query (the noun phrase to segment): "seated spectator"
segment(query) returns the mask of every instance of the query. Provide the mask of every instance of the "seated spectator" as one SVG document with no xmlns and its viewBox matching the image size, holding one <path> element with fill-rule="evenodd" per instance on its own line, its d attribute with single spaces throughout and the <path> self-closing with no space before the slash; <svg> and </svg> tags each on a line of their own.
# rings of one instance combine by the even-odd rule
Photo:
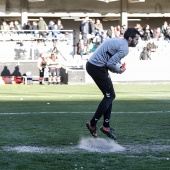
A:
<svg viewBox="0 0 170 170">
<path fill-rule="evenodd" d="M 153 43 L 149 42 L 148 44 L 147 42 L 146 48 L 149 54 L 151 54 L 151 52 L 155 52 L 158 47 L 159 46 L 155 45 L 154 41 Z"/>
<path fill-rule="evenodd" d="M 58 19 L 56 24 L 57 24 L 59 30 L 63 30 L 64 29 L 63 24 L 62 24 L 60 19 Z"/>
<path fill-rule="evenodd" d="M 153 42 L 151 45 L 151 52 L 156 52 L 156 49 L 159 47 Z"/>
<path fill-rule="evenodd" d="M 61 33 L 59 29 L 58 30 L 58 25 L 56 24 L 54 24 L 54 28 L 52 32 L 53 32 L 53 35 L 55 38 L 59 38 L 60 33 Z"/>
<path fill-rule="evenodd" d="M 89 17 L 85 17 L 82 21 L 80 25 L 80 33 L 84 42 L 84 45 L 86 43 L 87 45 L 88 41 L 89 27 Z"/>
<path fill-rule="evenodd" d="M 54 25 L 55 23 L 51 20 L 48 25 L 48 30 L 54 30 Z M 48 34 L 48 38 L 53 36 L 53 32 L 51 31 L 49 31 Z"/>
<path fill-rule="evenodd" d="M 138 22 L 135 27 L 135 29 L 136 29 L 140 32 L 140 36 L 143 40 L 143 37 L 144 31 L 142 27 Z"/>
<path fill-rule="evenodd" d="M 9 26 L 6 21 L 3 21 L 3 22 L 1 26 L 2 34 L 8 33 L 9 29 L 10 30 Z M 7 32 L 6 33 L 6 31 L 7 31 Z"/>
<path fill-rule="evenodd" d="M 170 23 L 166 28 L 165 35 L 165 39 L 170 40 Z"/>
<path fill-rule="evenodd" d="M 17 32 L 19 34 L 23 32 L 21 31 L 22 29 L 22 27 L 20 23 L 16 20 L 14 22 L 14 28 Z"/>
<path fill-rule="evenodd" d="M 146 24 L 143 29 L 144 33 L 143 34 L 143 40 L 147 41 L 151 39 L 152 37 L 153 39 L 153 34 L 152 30 L 151 30 L 149 25 L 147 24 Z"/>
<path fill-rule="evenodd" d="M 56 24 L 55 29 L 57 28 L 57 30 L 60 30 L 60 35 L 60 37 L 64 38 L 64 34 L 66 34 L 64 31 L 61 31 L 62 30 L 64 29 L 64 27 L 60 19 L 58 19 Z"/>
<path fill-rule="evenodd" d="M 159 40 L 162 36 L 161 30 L 159 26 L 158 28 L 154 29 L 153 34 L 153 38 L 157 40 Z"/>
<path fill-rule="evenodd" d="M 32 28 L 34 36 L 35 37 L 37 37 L 38 31 L 35 30 L 39 29 L 37 27 L 37 22 L 35 21 L 34 20 L 32 24 Z"/>
<path fill-rule="evenodd" d="M 95 24 L 95 28 L 96 34 L 101 32 L 102 30 L 103 32 L 103 26 L 100 20 L 98 19 L 97 19 Z"/>
<path fill-rule="evenodd" d="M 166 36 L 165 33 L 166 35 L 166 31 L 168 24 L 168 22 L 166 21 L 164 21 L 164 24 L 162 26 L 161 31 L 164 35 L 165 38 Z"/>
<path fill-rule="evenodd" d="M 115 30 L 114 26 L 110 26 L 110 27 L 107 31 L 107 35 L 110 39 L 111 38 L 115 37 Z"/>
<path fill-rule="evenodd" d="M 89 38 L 93 39 L 95 36 L 95 19 L 91 19 L 89 22 L 89 34 L 92 36 Z"/>
<path fill-rule="evenodd" d="M 125 24 L 121 26 L 120 29 L 120 37 L 124 37 L 123 36 L 126 30 L 127 29 Z"/>
<path fill-rule="evenodd" d="M 120 25 L 117 25 L 115 28 L 115 35 L 116 37 L 120 37 Z"/>
<path fill-rule="evenodd" d="M 144 47 L 143 50 L 140 55 L 139 59 L 142 60 L 146 60 L 150 59 L 151 61 L 150 54 L 148 52 L 146 47 Z"/>
<path fill-rule="evenodd" d="M 96 31 L 95 35 L 98 36 L 98 40 L 100 37 L 100 43 L 104 42 L 103 41 L 102 33 L 103 29 L 103 26 L 100 20 L 98 19 L 97 18 L 95 25 L 95 33 Z"/>
<path fill-rule="evenodd" d="M 80 39 L 78 43 L 77 44 L 77 54 L 79 54 L 82 58 L 82 56 L 87 54 L 88 50 L 87 52 L 88 49 L 86 48 L 88 48 L 87 43 L 84 43 L 83 39 Z"/>
<path fill-rule="evenodd" d="M 23 26 L 23 30 L 32 30 L 32 26 L 30 22 L 26 22 L 28 23 Z M 28 33 L 31 33 L 31 31 L 25 31 L 26 35 Z"/>
<path fill-rule="evenodd" d="M 11 31 L 10 30 L 10 35 L 17 33 L 13 30 L 15 30 L 14 26 L 14 22 L 12 20 L 9 24 L 9 28 Z M 13 31 L 14 31 L 14 32 L 13 33 Z"/>
</svg>

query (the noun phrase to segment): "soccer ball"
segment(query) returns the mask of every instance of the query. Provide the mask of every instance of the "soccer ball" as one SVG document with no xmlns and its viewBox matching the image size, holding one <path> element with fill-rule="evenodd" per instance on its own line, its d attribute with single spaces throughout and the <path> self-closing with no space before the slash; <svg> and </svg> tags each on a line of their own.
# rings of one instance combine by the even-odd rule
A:
<svg viewBox="0 0 170 170">
<path fill-rule="evenodd" d="M 120 62 L 119 62 L 115 65 L 120 68 L 122 67 L 122 63 Z"/>
<path fill-rule="evenodd" d="M 126 70 L 126 63 L 123 63 L 123 64 L 120 62 L 119 62 L 115 65 L 118 67 L 124 69 L 122 70 Z"/>
</svg>

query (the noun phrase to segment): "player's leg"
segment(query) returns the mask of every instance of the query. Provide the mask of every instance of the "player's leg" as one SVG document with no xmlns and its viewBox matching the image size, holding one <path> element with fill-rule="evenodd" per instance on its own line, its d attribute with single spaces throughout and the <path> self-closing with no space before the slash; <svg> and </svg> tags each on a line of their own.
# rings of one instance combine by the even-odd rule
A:
<svg viewBox="0 0 170 170">
<path fill-rule="evenodd" d="M 39 84 L 42 85 L 44 80 L 44 68 L 41 68 L 43 69 L 39 71 Z"/>
<path fill-rule="evenodd" d="M 49 70 L 48 83 L 48 85 L 51 85 L 52 83 L 52 70 L 50 68 Z"/>
<path fill-rule="evenodd" d="M 110 119 L 111 110 L 112 106 L 112 102 L 115 98 L 115 93 L 114 91 L 112 82 L 108 73 L 107 69 L 99 67 L 97 67 L 89 63 L 87 63 L 87 71 L 93 79 L 99 88 L 102 92 L 104 96 L 104 97 L 101 101 L 91 121 L 92 126 L 94 126 L 96 125 L 98 120 L 106 113 L 108 114 L 107 119 Z M 107 121 L 107 123 L 109 127 L 109 123 Z"/>
<path fill-rule="evenodd" d="M 57 84 L 61 84 L 61 79 L 60 72 L 60 68 L 57 68 L 56 71 L 56 80 Z"/>
<path fill-rule="evenodd" d="M 89 74 L 93 79 L 99 88 L 102 92 L 104 96 L 104 97 L 100 103 L 93 117 L 90 121 L 86 123 L 86 125 L 90 131 L 92 135 L 96 137 L 97 136 L 96 129 L 96 125 L 98 121 L 102 116 L 103 115 L 107 112 L 109 116 L 109 112 L 111 114 L 112 101 L 114 100 L 115 96 L 115 95 L 112 83 L 110 77 L 108 73 L 108 70 L 105 68 L 98 67 L 93 65 L 88 62 L 86 66 L 87 71 Z"/>
<path fill-rule="evenodd" d="M 56 82 L 56 69 L 52 69 L 52 84 L 54 84 L 55 86 Z"/>
</svg>

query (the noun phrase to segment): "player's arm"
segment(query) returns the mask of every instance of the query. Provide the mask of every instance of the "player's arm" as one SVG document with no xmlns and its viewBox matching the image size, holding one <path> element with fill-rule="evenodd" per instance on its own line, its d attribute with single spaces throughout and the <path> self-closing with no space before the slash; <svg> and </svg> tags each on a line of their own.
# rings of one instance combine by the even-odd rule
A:
<svg viewBox="0 0 170 170">
<path fill-rule="evenodd" d="M 110 71 L 114 73 L 119 73 L 119 74 L 123 73 L 126 69 L 125 67 L 121 67 L 121 59 L 125 57 L 128 53 L 129 52 L 128 47 L 129 46 L 127 46 L 123 43 L 119 44 L 121 45 L 115 46 L 115 50 L 118 51 L 111 56 L 110 57 L 110 58 L 107 63 L 107 66 Z"/>
<path fill-rule="evenodd" d="M 107 63 L 107 66 L 110 71 L 114 73 L 119 73 L 119 74 L 123 73 L 126 69 L 125 66 L 123 67 L 118 63 L 121 63 L 121 58 L 122 58 L 126 55 L 124 53 L 118 52 L 119 53 L 115 53 L 110 59 Z"/>
</svg>

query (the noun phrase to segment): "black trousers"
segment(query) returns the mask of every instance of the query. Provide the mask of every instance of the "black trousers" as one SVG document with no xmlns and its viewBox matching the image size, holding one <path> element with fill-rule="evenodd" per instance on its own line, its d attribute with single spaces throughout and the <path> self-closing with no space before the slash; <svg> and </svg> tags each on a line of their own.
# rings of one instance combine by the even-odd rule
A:
<svg viewBox="0 0 170 170">
<path fill-rule="evenodd" d="M 39 72 L 39 84 L 43 84 L 44 76 L 44 72 L 45 68 L 42 68 L 42 72 L 40 69 Z"/>
<path fill-rule="evenodd" d="M 87 62 L 86 67 L 86 69 L 88 73 L 92 78 L 98 87 L 101 91 L 103 93 L 104 97 L 101 101 L 94 115 L 94 116 L 91 121 L 91 125 L 94 126 L 96 125 L 98 120 L 103 116 L 104 116 L 104 120 L 103 124 L 105 127 L 109 127 L 109 122 L 112 109 L 112 103 L 115 98 L 115 93 L 111 79 L 109 75 L 108 70 L 106 67 L 99 67 L 94 65 L 89 62 Z"/>
</svg>

